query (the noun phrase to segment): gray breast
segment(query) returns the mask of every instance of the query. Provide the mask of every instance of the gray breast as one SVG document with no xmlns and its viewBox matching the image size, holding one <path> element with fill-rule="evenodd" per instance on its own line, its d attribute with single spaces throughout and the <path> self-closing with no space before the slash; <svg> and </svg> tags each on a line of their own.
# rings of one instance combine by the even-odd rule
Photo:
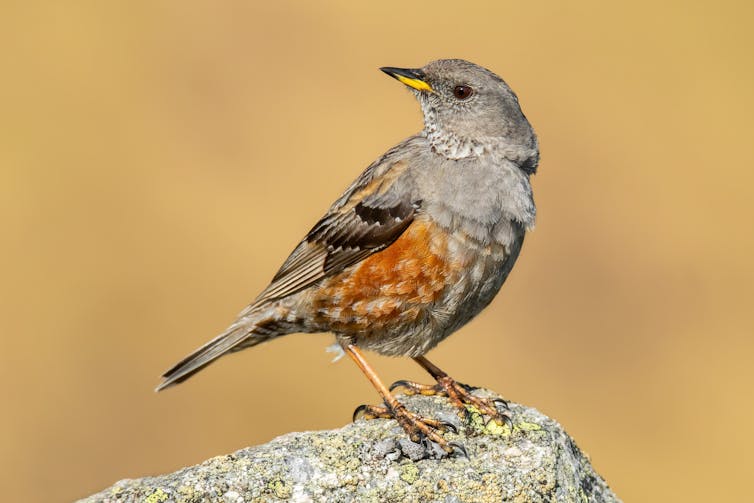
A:
<svg viewBox="0 0 754 503">
<path fill-rule="evenodd" d="M 510 161 L 495 159 L 491 156 L 486 156 L 455 160 L 444 159 L 432 153 L 432 162 L 419 163 L 415 173 L 415 187 L 422 202 L 422 208 L 438 223 L 450 232 L 459 232 L 465 234 L 484 245 L 494 243 L 510 246 L 517 237 L 513 223 L 518 223 L 525 229 L 533 227 L 536 213 L 528 176 Z"/>
</svg>

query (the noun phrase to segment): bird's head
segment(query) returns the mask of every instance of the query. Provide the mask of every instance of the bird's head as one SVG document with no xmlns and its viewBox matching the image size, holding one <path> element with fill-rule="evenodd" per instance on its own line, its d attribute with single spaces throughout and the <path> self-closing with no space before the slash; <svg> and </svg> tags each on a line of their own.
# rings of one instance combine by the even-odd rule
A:
<svg viewBox="0 0 754 503">
<path fill-rule="evenodd" d="M 500 77 L 485 68 L 461 59 L 445 59 L 431 62 L 421 68 L 411 69 L 385 67 L 380 69 L 411 88 L 419 101 L 424 115 L 425 132 L 437 151 L 451 158 L 466 157 L 479 154 L 484 151 L 503 147 L 514 150 L 518 148 L 528 151 L 537 151 L 537 141 L 533 130 L 520 108 L 516 95 Z"/>
</svg>

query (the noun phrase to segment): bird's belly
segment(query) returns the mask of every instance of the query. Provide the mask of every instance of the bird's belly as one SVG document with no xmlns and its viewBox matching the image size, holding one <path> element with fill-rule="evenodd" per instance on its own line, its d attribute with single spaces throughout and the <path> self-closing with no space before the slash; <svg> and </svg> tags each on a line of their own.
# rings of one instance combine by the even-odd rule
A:
<svg viewBox="0 0 754 503">
<path fill-rule="evenodd" d="M 450 233 L 428 220 L 417 220 L 388 248 L 328 279 L 311 299 L 314 311 L 311 321 L 313 330 L 334 332 L 339 338 L 346 338 L 365 348 L 387 355 L 420 356 L 471 319 L 487 306 L 500 288 L 510 268 L 511 249 L 500 244 L 482 245 L 460 233 Z"/>
</svg>

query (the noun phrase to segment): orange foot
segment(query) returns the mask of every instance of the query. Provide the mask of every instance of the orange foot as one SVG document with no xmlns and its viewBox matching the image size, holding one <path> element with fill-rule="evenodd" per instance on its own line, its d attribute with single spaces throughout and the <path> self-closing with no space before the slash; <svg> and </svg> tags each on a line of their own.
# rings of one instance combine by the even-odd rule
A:
<svg viewBox="0 0 754 503">
<path fill-rule="evenodd" d="M 500 425 L 506 424 L 512 428 L 512 422 L 509 416 L 505 413 L 500 412 L 499 407 L 508 410 L 508 402 L 500 398 L 481 398 L 471 394 L 476 388 L 456 381 L 448 376 L 436 376 L 437 384 L 429 385 L 403 380 L 396 381 L 389 388 L 391 392 L 399 388 L 406 394 L 410 395 L 417 394 L 443 396 L 448 397 L 451 403 L 464 414 L 467 420 L 472 417 L 468 406 L 471 406 Z"/>
<path fill-rule="evenodd" d="M 380 418 L 385 419 L 395 419 L 407 434 L 412 442 L 420 443 L 428 447 L 427 442 L 435 444 L 448 454 L 453 454 L 456 450 L 468 457 L 467 451 L 462 444 L 455 442 L 449 442 L 439 434 L 447 430 L 457 433 L 457 428 L 451 423 L 424 417 L 410 411 L 402 404 L 396 402 L 396 405 L 361 405 L 354 412 L 353 417 L 354 421 L 360 417 L 367 420 Z"/>
</svg>

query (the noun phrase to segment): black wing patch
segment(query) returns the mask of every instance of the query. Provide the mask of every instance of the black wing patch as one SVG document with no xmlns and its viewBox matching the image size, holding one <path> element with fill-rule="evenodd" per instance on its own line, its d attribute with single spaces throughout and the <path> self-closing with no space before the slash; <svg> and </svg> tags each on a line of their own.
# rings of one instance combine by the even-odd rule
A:
<svg viewBox="0 0 754 503">
<path fill-rule="evenodd" d="M 392 244 L 411 224 L 422 201 L 411 201 L 408 190 L 399 195 L 391 189 L 392 183 L 405 168 L 401 163 L 396 163 L 394 172 L 387 176 L 364 181 L 364 185 L 353 190 L 347 200 L 341 202 L 317 223 L 292 253 L 275 276 L 270 284 L 255 301 L 254 306 L 266 301 L 285 297 L 308 287 L 324 278 L 335 274 Z"/>
<path fill-rule="evenodd" d="M 307 241 L 319 243 L 327 248 L 328 254 L 324 264 L 324 273 L 328 275 L 337 273 L 346 267 L 365 258 L 375 252 L 383 249 L 393 243 L 413 221 L 415 210 L 419 208 L 420 202 L 401 201 L 397 205 L 388 207 L 370 206 L 361 201 L 340 221 L 335 223 L 338 232 L 331 232 L 332 227 L 328 225 L 323 228 L 315 227 L 307 237 Z"/>
</svg>

